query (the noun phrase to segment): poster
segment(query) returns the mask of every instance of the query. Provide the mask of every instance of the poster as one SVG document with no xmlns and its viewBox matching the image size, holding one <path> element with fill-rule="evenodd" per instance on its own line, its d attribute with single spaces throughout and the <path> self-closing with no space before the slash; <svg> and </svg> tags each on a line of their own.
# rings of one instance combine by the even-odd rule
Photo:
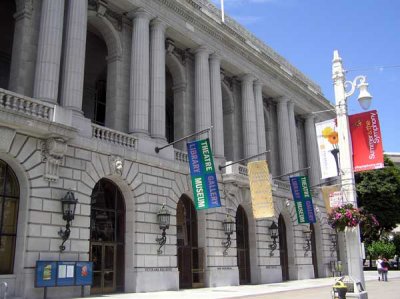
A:
<svg viewBox="0 0 400 299">
<path fill-rule="evenodd" d="M 317 140 L 321 171 L 321 178 L 324 179 L 332 177 L 335 177 L 339 175 L 339 159 L 338 136 L 336 119 L 332 119 L 326 121 L 320 122 L 315 124 L 316 128 Z"/>
<path fill-rule="evenodd" d="M 76 262 L 75 268 L 76 280 L 76 285 L 92 285 L 93 277 L 93 263 L 91 262 Z"/>
<path fill-rule="evenodd" d="M 308 176 L 298 176 L 296 177 L 291 177 L 290 180 L 291 188 L 295 204 L 298 222 L 299 224 L 304 223 L 315 223 L 316 221 L 313 204 L 312 202 L 311 191 L 309 187 Z"/>
<path fill-rule="evenodd" d="M 334 185 L 330 186 L 325 186 L 321 187 L 322 194 L 324 201 L 327 213 L 330 213 L 332 208 L 339 206 L 343 204 L 343 195 L 339 185 Z"/>
<path fill-rule="evenodd" d="M 35 287 L 52 287 L 56 285 L 57 269 L 57 262 L 53 261 L 36 261 L 35 283 Z"/>
<path fill-rule="evenodd" d="M 258 161 L 247 163 L 248 171 L 252 203 L 253 214 L 255 219 L 270 217 L 274 217 L 274 209 L 272 193 L 270 178 L 267 162 L 265 161 Z"/>
<path fill-rule="evenodd" d="M 219 207 L 221 206 L 217 179 L 216 177 L 212 153 L 209 141 L 209 138 L 187 143 L 187 147 L 189 159 L 190 169 L 195 205 L 197 210 Z"/>
<path fill-rule="evenodd" d="M 355 172 L 359 172 L 364 171 L 382 168 L 384 167 L 384 162 L 382 140 L 379 121 L 377 111 L 375 110 L 349 116 L 349 123 L 353 152 L 353 167 Z"/>
<path fill-rule="evenodd" d="M 74 285 L 75 280 L 74 275 L 75 266 L 75 262 L 68 262 L 58 261 L 58 269 L 57 286 L 69 286 Z"/>
</svg>

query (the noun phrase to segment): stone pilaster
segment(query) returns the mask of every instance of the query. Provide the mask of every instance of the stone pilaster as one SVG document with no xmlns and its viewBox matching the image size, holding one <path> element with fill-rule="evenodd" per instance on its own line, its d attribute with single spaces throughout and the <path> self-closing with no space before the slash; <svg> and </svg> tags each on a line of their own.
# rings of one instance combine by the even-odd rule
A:
<svg viewBox="0 0 400 299">
<path fill-rule="evenodd" d="M 150 14 L 142 9 L 138 9 L 133 14 L 132 42 L 131 59 L 130 87 L 129 116 L 129 133 L 148 136 L 149 132 L 149 47 L 149 32 Z"/>
<path fill-rule="evenodd" d="M 209 50 L 202 46 L 196 49 L 194 53 L 195 53 L 195 130 L 198 131 L 205 129 L 211 126 L 211 113 L 210 90 L 210 86 L 209 57 Z"/>
<path fill-rule="evenodd" d="M 297 134 L 295 117 L 294 110 L 294 102 L 289 100 L 288 107 L 289 126 L 290 130 L 291 147 L 292 159 L 292 167 L 293 171 L 295 171 L 299 169 L 299 157 L 297 139 Z"/>
<path fill-rule="evenodd" d="M 246 158 L 257 154 L 258 149 L 257 132 L 256 116 L 254 94 L 253 89 L 253 85 L 254 77 L 249 74 L 245 74 L 241 79 L 242 110 L 243 143 L 244 158 Z"/>
<path fill-rule="evenodd" d="M 158 19 L 156 19 L 151 22 L 150 37 L 150 96 L 151 133 L 151 137 L 166 141 L 166 131 L 165 122 L 166 101 L 165 97 L 166 93 L 165 84 L 165 60 L 166 56 L 165 49 L 165 24 Z"/>
<path fill-rule="evenodd" d="M 64 0 L 43 0 L 42 5 L 40 27 L 36 65 L 34 85 L 33 97 L 42 100 L 53 103 L 57 103 L 59 81 L 60 63 L 62 43 L 63 29 L 64 5 Z"/>
<path fill-rule="evenodd" d="M 265 126 L 264 111 L 262 93 L 262 86 L 261 82 L 257 81 L 256 81 L 254 85 L 255 105 L 256 109 L 257 125 L 257 131 L 258 149 L 258 153 L 260 153 L 266 151 L 266 141 Z M 260 159 L 264 159 L 264 156 L 260 156 Z"/>
<path fill-rule="evenodd" d="M 309 173 L 311 187 L 320 183 L 320 173 L 319 158 L 317 140 L 315 126 L 315 115 L 309 114 L 306 118 L 305 123 L 306 147 L 307 157 L 307 161 L 309 168 L 310 166 Z"/>
<path fill-rule="evenodd" d="M 87 1 L 75 0 L 68 0 L 68 10 L 66 23 L 65 38 L 64 59 L 61 85 L 61 104 L 65 107 L 69 108 L 82 114 L 82 101 L 84 77 L 85 56 L 86 44 L 87 22 Z"/>
<path fill-rule="evenodd" d="M 220 158 L 224 157 L 224 141 L 223 118 L 222 91 L 221 86 L 220 60 L 220 56 L 213 54 L 210 58 L 210 80 L 212 115 L 212 121 L 213 127 L 212 131 L 213 139 L 213 153 L 215 157 Z"/>
<path fill-rule="evenodd" d="M 280 163 L 280 167 L 281 175 L 288 173 L 292 171 L 292 154 L 291 145 L 289 124 L 288 109 L 288 99 L 284 97 L 277 99 L 277 109 L 278 131 L 279 157 Z"/>
</svg>

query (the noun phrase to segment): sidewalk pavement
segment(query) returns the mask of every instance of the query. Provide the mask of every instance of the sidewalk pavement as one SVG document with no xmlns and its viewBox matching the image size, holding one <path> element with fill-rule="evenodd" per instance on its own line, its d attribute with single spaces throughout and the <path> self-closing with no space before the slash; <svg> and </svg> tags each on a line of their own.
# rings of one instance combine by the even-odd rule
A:
<svg viewBox="0 0 400 299">
<path fill-rule="evenodd" d="M 116 298 L 115 299 L 123 298 L 136 299 L 143 299 L 150 298 L 154 299 L 163 298 L 188 298 L 192 299 L 205 298 L 209 299 L 228 298 L 240 298 L 251 297 L 259 295 L 281 292 L 333 286 L 336 278 L 332 277 L 327 278 L 313 279 L 290 281 L 270 284 L 252 285 L 230 286 L 195 289 L 190 289 L 175 291 L 167 291 L 143 293 L 131 293 L 117 294 L 103 295 L 99 297 L 87 297 L 93 299 Z M 364 271 L 365 281 L 377 281 L 378 276 L 377 271 Z M 389 280 L 394 279 L 400 279 L 400 271 L 389 271 Z"/>
</svg>

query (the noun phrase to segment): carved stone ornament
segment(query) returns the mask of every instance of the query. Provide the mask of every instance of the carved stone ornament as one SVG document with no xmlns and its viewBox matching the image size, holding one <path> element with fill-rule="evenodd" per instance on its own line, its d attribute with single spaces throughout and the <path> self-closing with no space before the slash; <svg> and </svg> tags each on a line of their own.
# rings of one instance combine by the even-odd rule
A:
<svg viewBox="0 0 400 299">
<path fill-rule="evenodd" d="M 59 165 L 61 165 L 65 154 L 67 150 L 67 145 L 66 141 L 61 138 L 50 138 L 42 143 L 42 157 L 43 157 L 42 161 L 46 163 L 45 168 L 44 179 L 53 182 L 57 181 L 59 177 L 58 173 L 59 171 Z"/>
<path fill-rule="evenodd" d="M 112 156 L 114 155 L 110 156 L 109 157 L 109 158 L 111 174 L 117 174 L 121 176 L 123 171 L 124 162 L 122 158 L 118 156 Z"/>
</svg>

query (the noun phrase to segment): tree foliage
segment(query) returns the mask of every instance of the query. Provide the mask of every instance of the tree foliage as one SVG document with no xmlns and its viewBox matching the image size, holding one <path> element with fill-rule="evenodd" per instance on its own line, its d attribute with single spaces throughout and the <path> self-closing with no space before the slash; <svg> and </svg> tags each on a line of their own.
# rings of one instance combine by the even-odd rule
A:
<svg viewBox="0 0 400 299">
<path fill-rule="evenodd" d="M 374 240 L 378 240 L 382 233 L 391 231 L 400 221 L 400 168 L 394 165 L 394 164 L 386 155 L 384 161 L 385 167 L 381 169 L 357 173 L 355 177 L 358 201 L 358 206 L 363 208 L 366 211 L 375 215 L 379 223 L 379 226 L 373 230 L 366 231 L 362 231 L 364 241 L 370 243 Z"/>
<path fill-rule="evenodd" d="M 392 258 L 395 254 L 396 248 L 394 244 L 390 242 L 384 241 L 376 241 L 371 243 L 371 244 L 367 246 L 367 251 L 369 255 L 372 259 L 376 259 L 380 256 L 384 257 L 388 259 Z"/>
</svg>

